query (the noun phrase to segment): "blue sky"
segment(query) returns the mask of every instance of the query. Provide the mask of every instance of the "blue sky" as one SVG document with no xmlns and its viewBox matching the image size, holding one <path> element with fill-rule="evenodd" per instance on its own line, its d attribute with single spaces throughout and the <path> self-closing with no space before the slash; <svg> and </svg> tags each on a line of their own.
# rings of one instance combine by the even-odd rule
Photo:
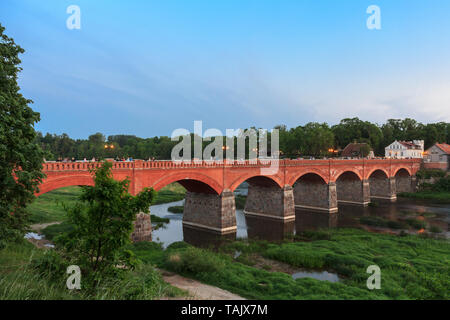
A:
<svg viewBox="0 0 450 320">
<path fill-rule="evenodd" d="M 233 129 L 252 126 L 270 128 L 280 123 L 292 127 L 312 121 L 335 123 L 342 118 L 357 116 L 365 120 L 381 123 L 388 118 L 412 117 L 423 122 L 450 121 L 450 1 L 357 0 L 273 1 L 226 0 L 204 1 L 197 0 L 119 1 L 56 0 L 50 1 L 0 0 L 0 23 L 6 27 L 6 33 L 27 51 L 22 57 L 23 69 L 19 79 L 23 94 L 34 101 L 33 107 L 42 114 L 37 130 L 59 134 L 65 132 L 76 138 L 85 138 L 92 133 L 117 134 L 134 134 L 142 137 L 169 135 L 177 128 L 193 129 L 193 120 L 203 120 L 203 128 Z M 81 8 L 81 30 L 66 29 L 66 8 L 73 3 Z M 368 5 L 378 5 L 381 10 L 381 30 L 368 30 L 366 25 Z"/>
</svg>

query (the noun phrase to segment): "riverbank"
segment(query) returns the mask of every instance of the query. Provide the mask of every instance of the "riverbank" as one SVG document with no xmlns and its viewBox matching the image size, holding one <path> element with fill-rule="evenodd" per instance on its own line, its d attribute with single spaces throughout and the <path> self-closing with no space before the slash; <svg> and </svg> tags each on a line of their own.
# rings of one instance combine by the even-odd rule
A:
<svg viewBox="0 0 450 320">
<path fill-rule="evenodd" d="M 136 243 L 131 248 L 139 258 L 146 263 L 153 263 L 160 267 L 211 285 L 216 286 L 249 299 L 450 299 L 448 291 L 450 284 L 450 248 L 448 240 L 430 239 L 425 236 L 376 234 L 357 229 L 335 229 L 325 231 L 307 232 L 278 244 L 261 241 L 233 241 L 216 251 L 193 247 L 183 242 L 174 243 L 165 250 L 155 243 Z M 333 272 L 339 274 L 340 282 L 331 282 L 308 278 L 293 279 L 292 275 L 271 270 L 270 264 L 260 267 L 254 257 L 258 256 L 280 262 L 298 268 Z M 382 273 L 382 284 L 380 290 L 368 290 L 366 282 L 369 275 L 365 272 L 370 265 L 378 265 Z"/>
<path fill-rule="evenodd" d="M 417 191 L 419 192 L 411 193 L 401 193 L 397 195 L 399 197 L 415 199 L 428 200 L 433 200 L 438 201 L 441 203 L 450 203 L 450 192 L 445 192 L 425 191 Z"/>
</svg>

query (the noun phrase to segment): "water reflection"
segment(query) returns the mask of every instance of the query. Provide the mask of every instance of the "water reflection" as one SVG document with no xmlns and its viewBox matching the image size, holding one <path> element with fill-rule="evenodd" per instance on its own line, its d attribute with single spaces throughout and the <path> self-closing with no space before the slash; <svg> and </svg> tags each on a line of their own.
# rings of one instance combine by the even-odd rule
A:
<svg viewBox="0 0 450 320">
<path fill-rule="evenodd" d="M 278 219 L 269 218 L 257 216 L 247 215 L 245 219 L 247 227 L 248 238 L 262 240 L 274 241 L 278 241 L 282 240 L 289 234 L 294 234 L 295 228 L 295 221 L 285 221 Z"/>
</svg>

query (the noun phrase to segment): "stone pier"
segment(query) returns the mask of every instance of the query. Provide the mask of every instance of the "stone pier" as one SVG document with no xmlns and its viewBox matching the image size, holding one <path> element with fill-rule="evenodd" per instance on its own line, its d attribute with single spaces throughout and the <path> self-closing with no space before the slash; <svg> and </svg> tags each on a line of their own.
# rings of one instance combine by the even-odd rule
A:
<svg viewBox="0 0 450 320">
<path fill-rule="evenodd" d="M 394 201 L 397 199 L 396 194 L 396 181 L 394 177 L 388 178 L 384 172 L 380 171 L 376 171 L 369 177 L 370 195 L 371 198 L 388 200 L 390 201 Z"/>
<path fill-rule="evenodd" d="M 349 172 L 345 172 L 338 178 L 336 182 L 337 196 L 338 203 L 360 205 L 365 206 L 370 203 L 370 188 L 368 180 L 360 180 L 356 174 Z"/>
<path fill-rule="evenodd" d="M 142 213 L 137 214 L 136 219 L 134 222 L 134 229 L 132 234 L 131 237 L 132 242 L 148 241 L 152 241 L 152 231 L 151 218 L 150 214 Z"/>
<path fill-rule="evenodd" d="M 221 234 L 235 233 L 237 229 L 236 225 L 235 204 L 234 193 L 228 190 L 225 190 L 219 195 L 211 193 L 200 193 L 188 191 L 186 194 L 183 219 L 183 225 L 197 228 L 201 228 Z"/>
<path fill-rule="evenodd" d="M 283 189 L 278 186 L 262 186 L 249 183 L 247 200 L 246 201 L 244 213 L 247 215 L 266 217 L 287 221 L 288 220 L 295 220 L 295 212 L 293 188 L 290 186 L 285 186 Z"/>
<path fill-rule="evenodd" d="M 315 174 L 307 174 L 300 178 L 294 185 L 294 194 L 295 208 L 303 210 L 324 212 L 328 212 L 330 213 L 338 211 L 337 201 L 336 186 L 335 182 L 326 183 L 321 177 Z"/>
</svg>

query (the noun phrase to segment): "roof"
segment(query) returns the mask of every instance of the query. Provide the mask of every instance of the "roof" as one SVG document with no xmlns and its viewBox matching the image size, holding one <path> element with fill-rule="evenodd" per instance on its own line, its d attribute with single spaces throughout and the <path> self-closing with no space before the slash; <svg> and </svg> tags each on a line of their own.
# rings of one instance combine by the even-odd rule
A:
<svg viewBox="0 0 450 320">
<path fill-rule="evenodd" d="M 445 143 L 441 144 L 438 143 L 434 144 L 444 152 L 447 154 L 450 154 L 450 145 Z"/>
<path fill-rule="evenodd" d="M 346 157 L 356 156 L 361 154 L 361 148 L 366 146 L 369 147 L 369 150 L 372 150 L 367 143 L 350 143 L 344 148 L 341 154 L 341 156 Z"/>
<path fill-rule="evenodd" d="M 421 147 L 421 146 L 416 144 L 411 141 L 398 141 L 398 143 L 399 143 L 408 149 L 419 149 L 420 151 Z"/>
</svg>

